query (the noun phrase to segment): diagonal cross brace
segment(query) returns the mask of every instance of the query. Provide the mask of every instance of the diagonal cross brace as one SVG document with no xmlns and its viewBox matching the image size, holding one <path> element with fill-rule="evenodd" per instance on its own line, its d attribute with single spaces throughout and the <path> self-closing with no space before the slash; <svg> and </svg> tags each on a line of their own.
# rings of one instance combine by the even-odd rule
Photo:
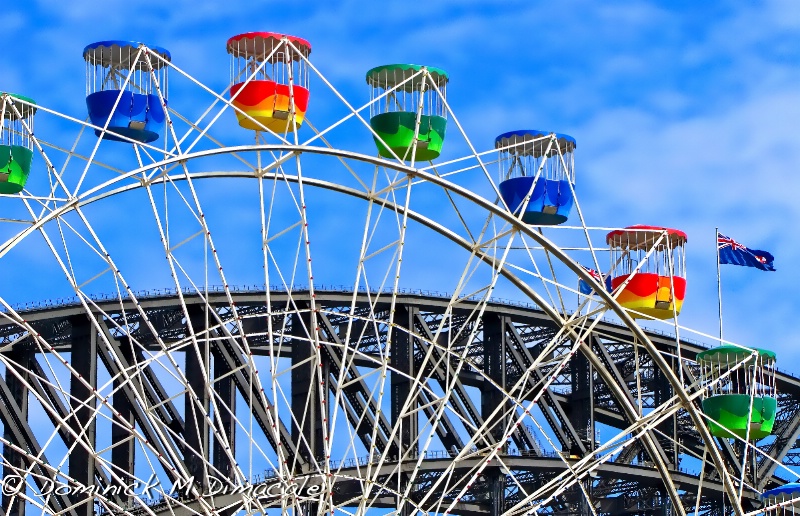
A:
<svg viewBox="0 0 800 516">
<path fill-rule="evenodd" d="M 47 467 L 49 464 L 38 441 L 34 435 L 26 419 L 22 416 L 22 412 L 5 380 L 0 377 L 0 418 L 8 431 L 12 434 L 15 442 L 19 447 L 27 450 L 30 456 L 37 457 L 38 460 L 27 459 L 33 462 L 36 473 L 32 476 L 39 489 L 44 489 L 46 480 L 54 477 L 54 473 Z M 55 514 L 65 514 L 72 516 L 76 514 L 68 497 L 54 493 L 48 496 L 48 504 Z"/>
<path fill-rule="evenodd" d="M 51 421 L 57 429 L 59 434 L 65 445 L 70 446 L 76 440 L 75 436 L 64 428 L 61 423 L 64 421 L 71 425 L 77 425 L 77 421 L 73 418 L 74 414 L 64 403 L 58 391 L 51 383 L 41 381 L 40 378 L 47 378 L 47 375 L 37 360 L 32 360 L 30 365 L 32 374 L 30 378 L 31 387 L 36 391 L 39 398 L 48 400 L 55 414 L 48 410 L 46 412 Z M 98 463 L 95 463 L 95 469 L 94 474 L 103 488 L 110 485 L 110 480 Z M 122 500 L 113 493 L 116 503 L 122 503 Z"/>
<path fill-rule="evenodd" d="M 216 340 L 212 346 L 217 358 L 223 360 L 229 371 L 236 371 L 231 375 L 240 393 L 248 405 L 253 416 L 270 444 L 277 452 L 279 443 L 275 438 L 273 428 L 273 416 L 269 411 L 269 407 L 263 405 L 260 395 L 253 396 L 252 394 L 257 392 L 250 382 L 249 376 L 245 374 L 246 367 L 244 362 L 239 354 L 235 352 L 231 345 L 230 339 Z M 301 467 L 306 465 L 306 461 L 298 452 L 289 430 L 279 418 L 275 423 L 279 437 L 280 444 L 284 449 L 285 454 L 290 457 Z"/>
<path fill-rule="evenodd" d="M 581 455 L 585 455 L 587 450 L 583 442 L 571 423 L 563 408 L 548 387 L 540 399 L 542 412 L 565 450 L 575 446 Z M 535 361 L 515 326 L 509 320 L 506 325 L 506 332 L 513 344 L 507 348 L 511 351 L 511 356 L 522 370 L 527 370 Z M 544 376 L 540 368 L 536 367 L 532 370 L 527 382 L 530 389 L 543 381 Z"/>
<path fill-rule="evenodd" d="M 390 456 L 397 456 L 397 443 L 393 443 L 390 448 L 388 440 L 392 430 L 390 424 L 383 414 L 378 412 L 378 408 L 365 382 L 352 363 L 343 364 L 343 351 L 344 345 L 329 319 L 324 313 L 318 313 L 318 321 L 327 338 L 324 348 L 331 361 L 331 374 L 336 376 L 337 381 L 342 368 L 346 367 L 345 383 L 349 386 L 343 390 L 352 389 L 361 394 L 363 399 L 368 401 L 366 405 L 362 402 L 356 394 L 346 396 L 342 398 L 342 403 L 348 403 L 352 405 L 352 413 L 362 414 L 372 429 L 376 423 L 376 415 L 380 431 L 376 433 L 378 442 L 374 443 L 368 437 L 357 432 L 367 450 L 376 447 L 383 454 L 389 447 Z M 350 424 L 358 424 L 358 418 Z M 351 414 L 351 411 L 347 410 L 347 415 Z"/>
</svg>

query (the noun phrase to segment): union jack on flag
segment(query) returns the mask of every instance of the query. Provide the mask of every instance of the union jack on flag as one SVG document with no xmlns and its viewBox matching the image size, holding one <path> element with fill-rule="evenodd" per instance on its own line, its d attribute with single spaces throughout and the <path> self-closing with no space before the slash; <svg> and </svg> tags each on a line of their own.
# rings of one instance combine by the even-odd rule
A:
<svg viewBox="0 0 800 516">
<path fill-rule="evenodd" d="M 599 283 L 605 284 L 606 290 L 610 292 L 611 290 L 611 276 L 604 276 L 596 270 L 580 265 L 589 275 Z M 583 294 L 591 294 L 594 290 L 588 283 L 581 279 L 579 282 L 579 291 Z"/>
<path fill-rule="evenodd" d="M 717 233 L 719 260 L 719 264 L 732 264 L 751 267 L 766 271 L 776 271 L 773 264 L 774 258 L 772 254 L 765 251 L 749 248 L 724 235 Z"/>
</svg>

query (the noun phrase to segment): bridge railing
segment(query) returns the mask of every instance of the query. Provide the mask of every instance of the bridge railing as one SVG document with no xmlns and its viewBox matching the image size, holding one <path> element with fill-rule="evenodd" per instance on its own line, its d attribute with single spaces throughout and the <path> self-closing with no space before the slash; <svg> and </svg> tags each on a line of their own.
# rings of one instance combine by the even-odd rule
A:
<svg viewBox="0 0 800 516">
<path fill-rule="evenodd" d="M 82 303 L 78 295 L 69 296 L 17 303 L 11 305 L 14 311 L 22 313 L 54 308 L 78 306 Z M 318 284 L 314 286 L 315 291 L 321 292 L 349 294 L 355 292 L 377 294 L 390 294 L 394 291 L 390 288 L 380 289 L 368 289 L 361 285 L 355 290 L 352 286 Z M 130 291 L 134 297 L 141 300 L 170 298 L 178 295 L 178 288 L 159 288 Z M 425 289 L 398 288 L 397 294 L 445 299 L 452 299 L 453 295 L 447 292 Z M 536 305 L 530 302 L 496 297 L 492 297 L 487 301 L 492 304 L 517 307 L 525 309 L 538 309 Z M 266 285 L 229 285 L 228 290 L 233 293 L 247 293 L 258 294 L 266 291 Z M 308 292 L 308 287 L 304 285 L 288 287 L 281 285 L 270 285 L 268 289 L 272 292 Z M 85 296 L 94 302 L 117 301 L 121 297 L 117 294 L 95 293 Z M 225 293 L 224 285 L 210 285 L 200 292 L 205 293 Z M 674 339 L 675 335 L 657 329 L 647 328 L 648 332 Z M 186 286 L 179 290 L 183 295 L 194 295 L 199 292 L 194 288 Z M 709 345 L 689 338 L 681 337 L 682 342 L 691 343 L 705 348 Z M 475 302 L 484 301 L 481 296 L 472 296 L 460 299 Z M 601 320 L 610 324 L 620 324 L 604 316 Z M 574 315 L 573 311 L 567 310 L 564 315 L 568 317 Z M 7 312 L 6 307 L 0 307 L 0 312 Z"/>
</svg>

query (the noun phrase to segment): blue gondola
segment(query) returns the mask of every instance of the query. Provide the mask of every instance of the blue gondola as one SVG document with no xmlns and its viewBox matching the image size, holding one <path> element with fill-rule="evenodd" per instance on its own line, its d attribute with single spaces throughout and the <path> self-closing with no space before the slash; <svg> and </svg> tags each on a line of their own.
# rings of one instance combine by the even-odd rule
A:
<svg viewBox="0 0 800 516">
<path fill-rule="evenodd" d="M 107 126 L 107 131 L 95 130 L 96 135 L 115 141 L 126 141 L 122 137 L 144 143 L 152 142 L 158 139 L 164 128 L 167 91 L 167 65 L 172 57 L 167 50 L 157 47 L 146 47 L 139 42 L 119 41 L 103 41 L 87 45 L 83 52 L 87 76 L 87 106 L 91 123 L 100 128 Z"/>
<path fill-rule="evenodd" d="M 523 222 L 534 225 L 556 225 L 565 222 L 568 218 L 574 202 L 574 150 L 576 146 L 575 139 L 566 135 L 535 130 L 520 130 L 504 133 L 496 138 L 495 146 L 500 152 L 501 181 L 498 187 L 503 199 L 508 207 L 515 215 L 520 216 Z"/>
<path fill-rule="evenodd" d="M 793 482 L 763 492 L 761 498 L 765 506 L 763 513 L 766 516 L 781 516 L 797 514 L 800 510 L 800 483 Z"/>
</svg>

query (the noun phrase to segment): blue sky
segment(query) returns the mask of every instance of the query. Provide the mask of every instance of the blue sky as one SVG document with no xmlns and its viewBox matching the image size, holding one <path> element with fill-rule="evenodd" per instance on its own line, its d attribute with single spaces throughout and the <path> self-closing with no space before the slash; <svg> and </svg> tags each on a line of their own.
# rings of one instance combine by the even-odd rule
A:
<svg viewBox="0 0 800 516">
<path fill-rule="evenodd" d="M 715 334 L 717 308 L 714 227 L 749 246 L 773 252 L 778 272 L 768 273 L 732 266 L 722 266 L 726 336 L 737 342 L 778 350 L 780 367 L 800 372 L 790 364 L 800 357 L 791 330 L 796 311 L 793 301 L 799 280 L 800 247 L 794 223 L 800 219 L 799 181 L 794 173 L 800 160 L 797 121 L 800 117 L 800 4 L 789 0 L 747 3 L 732 1 L 609 2 L 571 1 L 558 2 L 441 0 L 427 3 L 360 0 L 340 2 L 262 2 L 181 0 L 162 2 L 47 0 L 7 5 L 3 16 L 4 50 L 0 55 L 0 89 L 25 94 L 50 107 L 79 116 L 84 109 L 82 49 L 87 43 L 107 39 L 134 39 L 169 48 L 176 63 L 220 92 L 228 79 L 225 39 L 242 31 L 265 30 L 294 34 L 312 42 L 312 61 L 354 101 L 366 100 L 365 70 L 389 62 L 415 62 L 445 68 L 452 76 L 447 97 L 473 142 L 488 150 L 497 134 L 522 127 L 569 133 L 577 139 L 577 192 L 588 223 L 598 226 L 622 226 L 639 223 L 677 227 L 688 232 L 689 289 L 681 322 Z"/>
</svg>

